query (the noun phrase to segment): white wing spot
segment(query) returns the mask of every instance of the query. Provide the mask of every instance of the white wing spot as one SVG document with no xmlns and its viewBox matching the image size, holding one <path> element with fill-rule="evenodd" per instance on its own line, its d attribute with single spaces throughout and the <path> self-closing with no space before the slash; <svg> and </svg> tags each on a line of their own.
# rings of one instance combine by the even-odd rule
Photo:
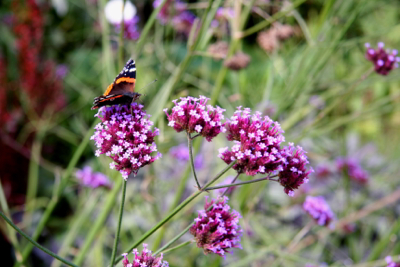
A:
<svg viewBox="0 0 400 267">
<path fill-rule="evenodd" d="M 136 68 L 133 68 L 129 69 L 129 73 L 130 72 L 136 71 Z"/>
</svg>

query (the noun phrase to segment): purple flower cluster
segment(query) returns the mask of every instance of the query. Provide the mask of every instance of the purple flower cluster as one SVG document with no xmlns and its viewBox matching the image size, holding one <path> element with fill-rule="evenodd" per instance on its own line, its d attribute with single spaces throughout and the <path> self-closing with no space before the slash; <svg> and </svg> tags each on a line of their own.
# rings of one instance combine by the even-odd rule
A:
<svg viewBox="0 0 400 267">
<path fill-rule="evenodd" d="M 190 156 L 189 154 L 189 150 L 187 146 L 183 144 L 179 144 L 181 145 L 175 146 L 170 148 L 169 153 L 171 156 L 180 161 L 186 162 L 188 161 Z M 203 167 L 203 156 L 200 154 L 199 154 L 195 157 L 194 161 L 194 165 L 196 169 L 199 168 L 199 169 Z"/>
<path fill-rule="evenodd" d="M 115 161 L 110 164 L 110 168 L 118 170 L 126 180 L 131 173 L 137 174 L 139 168 L 151 163 L 162 156 L 158 151 L 155 156 L 151 156 L 153 152 L 157 151 L 157 147 L 154 141 L 155 136 L 159 134 L 157 128 L 152 132 L 151 127 L 154 123 L 146 118 L 150 116 L 143 109 L 143 105 L 136 103 L 129 105 L 105 107 L 101 108 L 96 115 L 102 120 L 95 128 L 95 132 L 91 139 L 94 140 L 97 148 L 95 155 L 99 156 L 104 153 Z"/>
<path fill-rule="evenodd" d="M 101 187 L 105 187 L 109 188 L 111 186 L 108 177 L 102 173 L 99 172 L 93 173 L 92 169 L 90 166 L 86 166 L 81 170 L 76 171 L 75 176 L 80 180 L 83 185 L 89 187 L 94 188 Z"/>
<path fill-rule="evenodd" d="M 308 175 L 312 172 L 314 172 L 311 167 L 308 171 L 305 165 L 309 163 L 305 154 L 306 153 L 299 145 L 295 148 L 293 143 L 289 143 L 289 146 L 284 147 L 281 152 L 283 163 L 280 168 L 279 177 L 279 181 L 284 188 L 285 193 L 286 193 L 290 196 L 294 196 L 294 189 L 296 189 L 301 185 L 308 182 Z"/>
<path fill-rule="evenodd" d="M 253 176 L 259 173 L 265 174 L 277 170 L 279 166 L 284 162 L 280 152 L 280 144 L 286 140 L 282 134 L 284 132 L 280 127 L 279 123 L 272 120 L 267 116 L 262 119 L 260 111 L 251 116 L 251 111 L 248 107 L 242 111 L 240 106 L 238 109 L 231 118 L 227 121 L 225 126 L 227 130 L 227 139 L 235 144 L 229 149 L 228 147 L 219 149 L 219 157 L 228 164 L 236 160 L 236 162 L 232 167 L 239 173 L 245 173 L 248 175 Z"/>
<path fill-rule="evenodd" d="M 397 68 L 398 68 L 398 62 L 400 62 L 400 57 L 396 57 L 398 53 L 398 51 L 394 49 L 392 51 L 388 50 L 384 50 L 384 45 L 383 41 L 378 43 L 378 48 L 376 49 L 371 48 L 370 44 L 366 42 L 365 46 L 367 49 L 365 56 L 367 60 L 372 61 L 375 67 L 375 71 L 379 74 L 383 75 L 387 75 L 392 69 Z"/>
<path fill-rule="evenodd" d="M 156 18 L 164 25 L 168 23 L 167 22 L 171 21 L 173 27 L 176 31 L 184 34 L 189 35 L 192 26 L 196 17 L 194 14 L 186 10 L 186 4 L 181 1 L 177 0 L 167 0 L 163 7 L 161 9 Z M 153 3 L 153 7 L 156 8 L 162 3 L 162 0 L 155 0 Z"/>
<path fill-rule="evenodd" d="M 325 200 L 322 196 L 317 196 L 315 197 L 311 196 L 307 196 L 305 201 L 303 204 L 303 208 L 319 225 L 324 226 L 328 226 L 332 227 L 331 222 L 334 220 L 335 216 L 334 214 Z"/>
<path fill-rule="evenodd" d="M 140 36 L 140 34 L 139 29 L 137 24 L 139 21 L 139 17 L 136 16 L 132 18 L 132 19 L 124 21 L 124 36 L 126 39 L 133 40 L 137 40 Z M 115 27 L 116 32 L 120 32 L 120 24 L 116 24 Z"/>
<path fill-rule="evenodd" d="M 368 182 L 369 178 L 369 173 L 364 170 L 356 159 L 352 158 L 340 158 L 340 157 L 336 159 L 336 164 L 338 171 L 346 171 L 349 178 L 361 184 L 365 184 Z"/>
<path fill-rule="evenodd" d="M 206 195 L 206 202 L 203 210 L 198 211 L 199 215 L 195 220 L 195 224 L 190 229 L 190 233 L 195 237 L 198 248 L 203 248 L 205 254 L 214 253 L 225 258 L 225 253 L 231 248 L 241 248 L 240 241 L 242 230 L 238 224 L 241 215 L 236 211 L 230 211 L 231 207 L 227 204 L 228 198 L 226 197 L 220 198 L 217 200 L 211 200 L 209 203 Z"/>
<path fill-rule="evenodd" d="M 315 170 L 315 176 L 320 179 L 323 179 L 329 176 L 332 172 L 330 168 L 326 165 L 321 164 L 317 166 Z"/>
<path fill-rule="evenodd" d="M 219 107 L 214 107 L 206 104 L 209 99 L 201 95 L 199 99 L 188 96 L 190 97 L 181 98 L 181 101 L 175 100 L 172 102 L 176 105 L 172 109 L 171 114 L 168 114 L 168 109 L 164 109 L 169 122 L 168 125 L 174 128 L 178 133 L 184 130 L 189 133 L 197 133 L 206 138 L 207 141 L 210 141 L 221 132 L 225 132 L 224 124 L 220 123 L 224 118 L 223 113 L 225 110 Z"/>
<path fill-rule="evenodd" d="M 387 266 L 385 267 L 400 267 L 400 263 L 398 263 L 394 262 L 391 256 L 387 256 L 385 259 L 387 263 Z"/>
<path fill-rule="evenodd" d="M 162 261 L 163 257 L 162 252 L 159 258 L 152 255 L 152 251 L 147 248 L 148 244 L 143 244 L 144 249 L 143 247 L 142 253 L 139 253 L 137 249 L 133 249 L 134 258 L 132 262 L 130 263 L 128 259 L 128 253 L 121 254 L 124 258 L 122 261 L 124 267 L 168 267 L 169 263 L 165 261 Z"/>
</svg>

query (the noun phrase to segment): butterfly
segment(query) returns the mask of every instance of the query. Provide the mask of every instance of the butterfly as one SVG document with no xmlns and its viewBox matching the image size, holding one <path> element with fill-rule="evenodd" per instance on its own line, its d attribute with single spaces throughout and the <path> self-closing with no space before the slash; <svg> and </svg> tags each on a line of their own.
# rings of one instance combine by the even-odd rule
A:
<svg viewBox="0 0 400 267">
<path fill-rule="evenodd" d="M 134 92 L 136 79 L 136 68 L 134 60 L 130 59 L 126 64 L 122 70 L 116 77 L 113 83 L 109 85 L 103 95 L 94 98 L 93 106 L 91 108 L 92 110 L 107 105 L 130 104 L 138 99 L 141 95 L 141 94 Z"/>
</svg>

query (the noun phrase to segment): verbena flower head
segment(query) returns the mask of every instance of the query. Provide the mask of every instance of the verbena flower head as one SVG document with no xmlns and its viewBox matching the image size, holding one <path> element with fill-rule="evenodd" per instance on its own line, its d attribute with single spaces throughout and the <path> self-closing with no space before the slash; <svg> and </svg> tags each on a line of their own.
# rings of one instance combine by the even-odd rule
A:
<svg viewBox="0 0 400 267">
<path fill-rule="evenodd" d="M 178 103 L 178 99 L 173 101 L 175 105 L 172 109 L 171 114 L 168 114 L 168 109 L 164 109 L 169 122 L 168 125 L 174 128 L 178 133 L 184 130 L 189 133 L 196 133 L 206 138 L 207 141 L 210 141 L 221 132 L 225 131 L 224 125 L 221 121 L 225 118 L 223 114 L 225 110 L 217 106 L 206 105 L 209 99 L 203 96 L 196 98 L 188 96 L 190 97 L 182 98 Z"/>
<path fill-rule="evenodd" d="M 284 162 L 280 152 L 280 144 L 285 141 L 282 130 L 278 122 L 275 122 L 267 116 L 262 118 L 260 112 L 256 112 L 254 115 L 250 115 L 251 111 L 248 107 L 243 110 L 240 107 L 226 124 L 227 134 L 228 141 L 234 141 L 234 145 L 229 149 L 228 147 L 219 149 L 219 157 L 228 164 L 236 160 L 236 162 L 232 167 L 239 173 L 245 173 L 248 175 L 253 176 L 259 173 L 264 174 L 277 170 L 279 166 Z"/>
<path fill-rule="evenodd" d="M 101 108 L 96 115 L 102 120 L 95 128 L 95 132 L 91 139 L 94 140 L 97 148 L 95 155 L 99 156 L 104 153 L 115 161 L 110 164 L 110 168 L 118 170 L 126 180 L 132 172 L 135 176 L 140 168 L 153 162 L 162 156 L 158 151 L 156 155 L 152 153 L 157 151 L 157 147 L 154 141 L 155 136 L 159 133 L 158 129 L 151 130 L 152 122 L 146 118 L 150 117 L 143 109 L 143 105 L 136 103 L 132 103 L 129 109 L 129 105 L 105 107 Z"/>
<path fill-rule="evenodd" d="M 78 170 L 75 174 L 76 177 L 80 180 L 83 185 L 89 187 L 93 188 L 102 187 L 110 187 L 110 182 L 107 176 L 102 173 L 98 172 L 94 173 L 91 167 L 89 166 L 85 166 L 82 170 Z"/>
<path fill-rule="evenodd" d="M 361 184 L 365 184 L 367 183 L 369 179 L 369 175 L 367 171 L 366 172 L 355 158 L 342 158 L 340 157 L 336 159 L 336 166 L 339 172 L 340 171 L 346 171 L 350 179 L 351 179 L 356 182 Z"/>
<path fill-rule="evenodd" d="M 280 167 L 279 177 L 279 181 L 284 188 L 285 193 L 290 196 L 294 196 L 294 189 L 296 189 L 301 185 L 309 181 L 308 177 L 310 173 L 315 171 L 311 168 L 307 170 L 306 165 L 309 163 L 305 154 L 306 152 L 300 146 L 294 147 L 293 143 L 289 143 L 289 146 L 284 147 L 281 152 L 281 155 L 283 159 L 283 163 Z"/>
<path fill-rule="evenodd" d="M 400 262 L 398 263 L 394 262 L 391 256 L 387 256 L 386 258 L 385 256 L 385 259 L 387 263 L 386 267 L 400 267 Z"/>
<path fill-rule="evenodd" d="M 321 164 L 317 166 L 315 172 L 315 176 L 320 179 L 323 179 L 329 176 L 332 172 L 328 165 L 322 164 Z"/>
<path fill-rule="evenodd" d="M 185 11 L 174 17 L 172 21 L 174 29 L 178 32 L 181 33 L 186 34 L 184 35 L 189 36 L 191 29 L 196 18 L 196 16 L 192 13 L 188 11 Z"/>
<path fill-rule="evenodd" d="M 137 24 L 139 21 L 139 17 L 136 16 L 132 18 L 124 21 L 124 38 L 131 40 L 137 40 L 140 36 L 140 34 L 139 29 Z M 115 24 L 115 28 L 118 33 L 120 32 L 121 24 Z"/>
<path fill-rule="evenodd" d="M 328 226 L 332 227 L 331 222 L 335 219 L 335 215 L 334 214 L 325 200 L 322 196 L 317 196 L 315 197 L 311 196 L 307 196 L 305 201 L 303 204 L 303 208 L 319 225 L 324 226 Z"/>
<path fill-rule="evenodd" d="M 400 62 L 400 57 L 397 56 L 398 52 L 398 51 L 394 49 L 392 51 L 388 50 L 390 49 L 384 50 L 384 45 L 383 41 L 378 43 L 378 48 L 376 49 L 371 48 L 370 44 L 366 42 L 365 46 L 367 49 L 365 56 L 367 60 L 371 61 L 374 65 L 375 67 L 375 71 L 379 74 L 383 75 L 387 75 L 392 69 L 397 68 L 398 68 L 398 62 Z"/>
<path fill-rule="evenodd" d="M 121 254 L 124 258 L 122 261 L 124 267 L 168 267 L 169 263 L 165 261 L 161 260 L 163 259 L 163 254 L 161 253 L 159 257 L 154 256 L 152 255 L 152 251 L 147 248 L 148 244 L 143 244 L 143 249 L 141 253 L 139 253 L 137 249 L 133 249 L 134 258 L 131 263 L 128 259 L 128 253 Z"/>
<path fill-rule="evenodd" d="M 195 237 L 198 248 L 203 248 L 205 254 L 214 253 L 225 258 L 225 253 L 230 252 L 229 249 L 234 248 L 241 248 L 240 242 L 240 238 L 242 231 L 238 223 L 241 216 L 237 211 L 231 209 L 227 203 L 228 199 L 227 197 L 220 198 L 216 200 L 211 200 L 209 203 L 206 195 L 206 202 L 203 210 L 198 211 L 199 215 L 195 220 L 195 224 L 190 229 L 190 233 Z"/>
<path fill-rule="evenodd" d="M 181 145 L 175 146 L 170 148 L 169 153 L 171 156 L 180 161 L 186 162 L 188 161 L 190 156 L 188 147 L 184 144 L 179 144 Z M 198 154 L 194 159 L 194 164 L 195 168 L 202 168 L 203 166 L 203 156 L 200 154 Z"/>
</svg>

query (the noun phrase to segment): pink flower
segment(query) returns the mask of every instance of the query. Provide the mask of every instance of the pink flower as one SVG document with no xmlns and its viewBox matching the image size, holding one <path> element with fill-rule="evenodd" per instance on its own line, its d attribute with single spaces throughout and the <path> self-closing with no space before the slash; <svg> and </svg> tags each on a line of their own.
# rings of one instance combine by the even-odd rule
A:
<svg viewBox="0 0 400 267">
<path fill-rule="evenodd" d="M 391 256 L 387 256 L 385 259 L 387 263 L 387 266 L 385 267 L 400 267 L 400 263 L 398 263 L 394 262 Z"/>
<path fill-rule="evenodd" d="M 203 210 L 198 211 L 199 215 L 195 220 L 195 224 L 190 229 L 190 233 L 195 237 L 198 248 L 203 248 L 205 254 L 214 253 L 225 258 L 225 253 L 231 248 L 241 248 L 240 242 L 240 238 L 242 231 L 238 223 L 241 216 L 237 211 L 230 211 L 230 207 L 227 203 L 228 199 L 227 197 L 220 198 L 217 200 L 212 200 L 209 203 L 206 195 L 206 202 Z"/>
<path fill-rule="evenodd" d="M 282 134 L 284 132 L 280 127 L 279 123 L 273 121 L 266 115 L 263 119 L 260 112 L 256 112 L 253 116 L 250 115 L 251 110 L 247 108 L 242 111 L 240 107 L 226 124 L 227 134 L 228 141 L 234 141 L 234 145 L 229 149 L 228 147 L 219 149 L 219 157 L 228 164 L 236 160 L 236 163 L 232 166 L 239 173 L 245 173 L 248 175 L 253 176 L 259 173 L 265 174 L 277 170 L 283 161 L 280 151 L 280 143 L 286 140 Z"/>
<path fill-rule="evenodd" d="M 221 122 L 224 118 L 223 113 L 225 110 L 218 107 L 214 107 L 206 104 L 209 99 L 203 96 L 198 99 L 189 96 L 185 98 L 181 98 L 181 101 L 175 100 L 173 101 L 175 105 L 172 109 L 171 114 L 168 114 L 168 109 L 164 109 L 168 119 L 169 123 L 168 125 L 174 128 L 178 132 L 185 130 L 185 132 L 199 134 L 207 139 L 207 141 L 210 141 L 221 132 L 225 132 L 224 124 Z"/>
<path fill-rule="evenodd" d="M 336 164 L 338 171 L 346 171 L 349 178 L 356 182 L 361 184 L 365 184 L 367 183 L 369 179 L 369 175 L 367 171 L 366 172 L 355 158 L 340 158 L 340 157 L 336 159 Z"/>
<path fill-rule="evenodd" d="M 137 24 L 139 21 L 139 17 L 136 16 L 131 19 L 127 20 L 124 21 L 124 37 L 127 39 L 132 40 L 136 40 L 140 37 L 140 33 Z M 115 27 L 116 32 L 119 33 L 120 31 L 121 24 L 116 24 Z"/>
<path fill-rule="evenodd" d="M 158 151 L 154 157 L 153 152 L 157 152 L 157 147 L 154 141 L 155 136 L 158 135 L 158 129 L 150 130 L 153 123 L 145 117 L 150 117 L 143 109 L 143 105 L 136 103 L 132 103 L 130 109 L 128 105 L 119 106 L 115 105 L 101 108 L 96 115 L 103 121 L 95 127 L 96 131 L 90 139 L 94 140 L 97 148 L 95 155 L 105 154 L 114 160 L 110 165 L 110 169 L 115 169 L 119 171 L 125 180 L 132 172 L 135 176 L 139 169 L 144 166 L 150 164 L 162 156 Z"/>
<path fill-rule="evenodd" d="M 305 201 L 303 204 L 303 208 L 319 225 L 324 226 L 328 226 L 332 227 L 331 222 L 334 220 L 335 216 L 334 214 L 325 200 L 322 196 L 317 196 L 315 197 L 311 196 L 307 196 Z"/>
<path fill-rule="evenodd" d="M 159 258 L 152 255 L 152 251 L 148 249 L 147 248 L 148 244 L 143 244 L 144 249 L 143 247 L 142 253 L 139 253 L 137 249 L 133 249 L 134 258 L 131 263 L 128 259 L 128 253 L 121 254 L 124 258 L 122 261 L 124 267 L 168 267 L 169 263 L 165 261 L 162 261 L 163 257 L 162 252 Z"/>
<path fill-rule="evenodd" d="M 398 68 L 398 62 L 400 62 L 400 57 L 396 57 L 398 53 L 398 51 L 394 49 L 391 51 L 387 49 L 386 51 L 382 48 L 384 48 L 384 44 L 383 42 L 379 42 L 378 44 L 378 48 L 376 49 L 371 48 L 369 43 L 366 43 L 365 46 L 367 49 L 365 56 L 367 60 L 372 61 L 375 67 L 375 71 L 379 74 L 383 75 L 387 75 L 392 69 L 397 68 Z"/>
<path fill-rule="evenodd" d="M 87 166 L 82 169 L 83 170 L 78 170 L 75 175 L 81 182 L 84 186 L 95 188 L 100 187 L 105 187 L 109 188 L 110 186 L 110 182 L 107 176 L 99 172 L 93 173 L 91 166 Z"/>
<path fill-rule="evenodd" d="M 294 146 L 293 143 L 289 143 L 289 146 L 284 147 L 281 152 L 281 156 L 285 158 L 283 163 L 282 168 L 279 173 L 279 181 L 284 188 L 285 193 L 286 193 L 290 196 L 294 196 L 294 189 L 296 189 L 301 185 L 308 182 L 309 178 L 308 177 L 311 172 L 314 172 L 312 168 L 306 170 L 306 164 L 309 163 L 305 154 L 306 152 L 299 146 L 297 146 L 297 150 Z"/>
</svg>

